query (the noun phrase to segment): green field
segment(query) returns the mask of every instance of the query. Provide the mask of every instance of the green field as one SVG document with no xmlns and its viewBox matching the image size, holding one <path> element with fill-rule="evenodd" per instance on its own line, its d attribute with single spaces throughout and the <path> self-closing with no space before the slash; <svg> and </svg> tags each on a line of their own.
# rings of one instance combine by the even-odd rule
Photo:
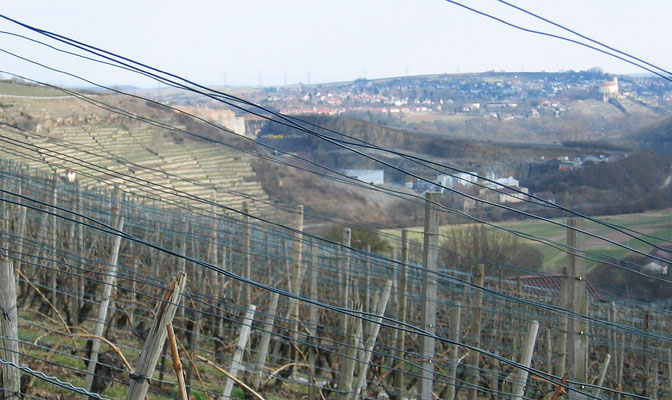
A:
<svg viewBox="0 0 672 400">
<path fill-rule="evenodd" d="M 42 97 L 49 97 L 64 96 L 65 94 L 57 89 L 53 89 L 48 87 L 40 86 L 35 86 L 21 85 L 10 83 L 6 83 L 2 82 L 4 83 L 0 83 L 0 95 L 19 96 Z"/>
<path fill-rule="evenodd" d="M 626 228 L 654 237 L 644 237 L 643 239 L 656 244 L 672 239 L 672 209 L 635 214 L 613 215 L 609 216 L 597 217 L 600 221 Z M 653 248 L 649 245 L 606 226 L 586 220 L 586 231 L 613 241 L 613 243 L 586 235 L 585 244 L 586 250 L 602 255 L 606 255 L 620 259 L 631 253 L 626 249 L 616 245 L 624 245 L 640 251 L 648 252 Z M 500 227 L 562 244 L 566 243 L 566 227 L 544 221 L 528 219 L 495 223 Z M 543 253 L 544 270 L 550 272 L 559 272 L 566 263 L 566 254 L 560 250 L 543 243 L 528 239 L 523 239 L 524 242 L 529 243 Z M 389 242 L 395 242 L 401 235 L 401 229 L 389 229 L 380 231 Z M 469 225 L 445 225 L 440 227 L 440 233 L 444 239 L 451 236 L 451 232 L 460 227 L 464 227 Z M 422 242 L 422 227 L 413 227 L 409 229 L 409 240 Z M 587 264 L 590 268 L 597 263 L 587 260 Z M 553 222 L 562 223 L 564 219 L 552 219 Z"/>
</svg>

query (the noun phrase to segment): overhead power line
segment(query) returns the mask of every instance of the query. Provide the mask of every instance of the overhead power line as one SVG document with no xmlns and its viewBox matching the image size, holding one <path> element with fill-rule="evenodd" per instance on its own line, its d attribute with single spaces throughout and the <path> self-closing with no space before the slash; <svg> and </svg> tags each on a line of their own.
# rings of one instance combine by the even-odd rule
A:
<svg viewBox="0 0 672 400">
<path fill-rule="evenodd" d="M 565 26 L 565 25 L 556 22 L 511 3 L 504 0 L 496 0 L 501 3 L 548 23 L 584 39 L 608 49 L 617 53 L 635 60 L 658 70 L 664 73 L 672 76 L 672 72 L 668 70 L 646 61 L 631 54 L 617 49 L 602 42 L 591 38 Z"/>
<path fill-rule="evenodd" d="M 280 124 L 293 127 L 340 147 L 353 152 L 425 182 L 430 183 L 449 191 L 466 197 L 472 200 L 497 207 L 526 216 L 562 226 L 568 229 L 578 230 L 565 224 L 508 206 L 485 200 L 433 182 L 419 175 L 398 167 L 390 163 L 348 146 L 354 144 L 335 139 L 306 128 L 295 122 L 289 117 L 237 97 L 200 85 L 181 77 L 146 65 L 138 62 L 60 35 L 29 26 L 1 15 L 4 18 L 61 42 L 68 44 L 118 63 L 121 63 L 113 57 L 118 57 L 131 63 L 121 62 L 124 67 L 139 71 L 143 70 L 131 64 L 136 64 L 167 75 L 208 91 L 216 93 L 216 95 L 209 94 L 164 78 L 163 82 L 173 86 L 204 95 L 211 98 L 222 101 L 226 104 Z M 588 219 L 594 222 L 608 226 L 637 240 L 664 251 L 668 250 L 644 239 L 640 236 L 631 234 L 627 230 L 582 214 L 564 207 L 560 207 L 545 200 L 538 199 L 543 203 Z M 221 99 L 220 96 L 248 105 L 269 113 L 284 120 L 279 122 L 272 118 Z M 581 233 L 604 240 L 612 244 L 623 247 L 630 251 L 643 255 L 651 256 L 633 248 L 618 243 L 605 237 L 600 237 L 584 230 Z M 375 149 L 390 152 L 391 150 L 366 143 L 369 147 L 373 145 Z M 149 77 L 159 77 L 154 73 L 143 71 Z M 340 135 L 352 138 L 339 132 Z M 325 167 L 308 161 L 320 167 Z M 526 193 L 526 196 L 534 197 Z"/>
<path fill-rule="evenodd" d="M 212 270 L 223 277 L 227 277 L 247 285 L 251 285 L 272 292 L 342 314 L 347 315 L 394 329 L 423 336 L 428 336 L 449 344 L 457 345 L 472 351 L 491 357 L 516 369 L 522 369 L 548 380 L 557 385 L 567 387 L 557 376 L 532 368 L 527 367 L 510 359 L 489 351 L 482 347 L 469 345 L 446 339 L 441 335 L 432 335 L 409 323 L 402 323 L 395 318 L 383 317 L 384 323 L 378 322 L 372 319 L 377 316 L 368 311 L 364 312 L 344 307 L 331 306 L 316 299 L 309 298 L 280 289 L 278 287 L 235 274 L 230 268 L 217 267 L 215 262 L 203 262 L 196 257 L 183 255 L 171 249 L 147 239 L 141 239 L 137 236 L 115 229 L 109 224 L 80 212 L 74 212 L 64 207 L 58 207 L 54 204 L 38 200 L 29 196 L 22 196 L 18 193 L 3 189 L 1 191 L 10 197 L 0 200 L 5 202 L 57 217 L 70 222 L 81 224 L 83 219 L 86 226 L 108 234 L 120 236 L 130 241 L 191 262 L 200 267 Z M 32 202 L 47 207 L 42 209 L 34 205 L 29 205 L 21 201 L 13 200 L 14 197 Z M 597 397 L 580 389 L 574 391 L 593 399 Z M 275 224 L 286 231 L 292 232 L 292 228 L 278 224 Z M 626 394 L 632 397 L 643 398 L 643 396 Z M 273 222 L 261 219 L 257 220 L 273 224 Z M 474 284 L 465 281 L 465 286 Z M 427 270 L 417 268 L 426 274 Z M 669 341 L 667 337 L 661 336 L 662 339 Z M 582 318 L 572 314 L 572 318 Z M 66 214 L 59 216 L 59 211 Z M 618 327 L 614 323 L 611 328 Z M 599 318 L 593 320 L 599 323 Z M 214 300 L 214 296 L 207 299 Z M 626 393 L 614 391 L 612 393 Z M 55 251 L 53 258 L 57 257 Z M 473 287 L 479 290 L 484 289 Z"/>
<path fill-rule="evenodd" d="M 561 382 L 561 378 L 547 372 L 531 367 L 527 367 L 522 364 L 479 347 L 446 338 L 426 331 L 414 325 L 402 322 L 394 318 L 377 315 L 373 313 L 336 306 L 328 304 L 283 290 L 239 275 L 225 269 L 193 257 L 180 254 L 175 251 L 147 241 L 115 228 L 104 222 L 77 213 L 69 210 L 65 210 L 72 215 L 82 217 L 92 222 L 84 224 L 88 227 L 135 242 L 160 251 L 172 256 L 184 259 L 232 279 L 257 287 L 261 289 L 323 308 L 386 327 L 433 338 L 445 343 L 459 346 L 492 358 L 518 369 L 522 369 L 533 375 L 546 379 L 556 385 L 570 388 Z M 5 198 L 0 198 L 0 201 L 25 207 L 40 212 L 52 215 L 71 222 L 80 223 L 76 219 L 53 212 Z M 591 398 L 599 399 L 592 394 L 579 390 L 573 389 L 575 391 Z M 64 210 L 61 206 L 50 205 L 55 209 Z M 25 197 L 13 192 L 12 195 L 19 197 Z M 29 199 L 37 203 L 45 203 L 34 199 Z M 376 322 L 374 318 L 380 318 L 381 322 Z"/>
<path fill-rule="evenodd" d="M 436 185 L 442 187 L 448 190 L 467 197 L 475 201 L 482 202 L 530 217 L 542 220 L 550 223 L 559 225 L 569 229 L 574 229 L 561 222 L 551 220 L 547 218 L 541 217 L 534 214 L 519 210 L 512 207 L 499 204 L 486 200 L 481 199 L 475 196 L 465 194 L 457 190 L 439 185 Z M 612 224 L 608 224 L 593 218 L 585 216 L 587 218 L 595 222 L 608 226 L 636 239 L 661 250 L 667 251 L 668 249 L 659 246 L 630 233 L 623 229 Z M 617 246 L 622 247 L 630 251 L 655 258 L 660 258 L 655 255 L 649 255 L 643 252 L 616 242 L 603 236 L 593 234 L 584 230 L 580 230 L 581 233 L 609 242 Z M 474 217 L 466 213 L 455 210 L 449 210 L 445 207 L 435 203 L 433 206 L 438 207 L 443 210 L 457 214 L 480 223 L 485 223 L 490 226 L 500 229 L 504 229 L 495 224 L 486 222 L 480 219 Z M 409 172 L 388 163 L 386 164 L 402 172 L 409 174 L 427 182 L 434 183 L 416 174 L 409 173 Z M 350 148 L 341 144 L 335 143 L 339 146 L 358 153 L 359 154 L 378 161 L 379 160 L 359 151 Z M 308 161 L 312 164 L 324 168 L 333 173 L 341 175 L 340 173 L 299 156 L 296 156 L 303 160 Z M 511 230 L 506 230 L 521 237 L 525 237 L 529 239 L 529 235 L 525 235 Z M 303 128 L 302 130 L 310 133 L 310 132 L 324 139 L 325 137 L 313 131 Z M 182 131 L 195 136 L 200 136 L 183 130 Z M 389 150 L 378 147 L 375 148 L 385 151 L 389 151 Z M 206 138 L 206 139 L 216 142 L 222 142 Z M 124 92 L 114 90 L 118 93 L 123 94 Z M 369 185 L 364 185 L 364 187 L 372 187 Z M 66 72 L 68 75 L 77 76 Z M 51 67 L 43 66 L 46 68 L 52 69 Z M 385 189 L 385 191 L 392 191 L 389 189 Z M 339 135 L 347 136 L 344 133 Z M 568 209 L 567 208 L 568 212 L 574 212 Z M 352 178 L 348 177 L 348 179 L 355 180 Z M 238 212 L 236 209 L 231 211 Z M 262 144 L 256 141 L 255 141 L 257 144 Z M 416 195 L 414 197 L 420 198 Z M 608 264 L 617 265 L 612 263 Z M 21 58 L 26 59 L 25 58 L 18 56 Z M 250 103 L 249 102 L 242 100 L 245 102 Z M 578 215 L 582 216 L 584 215 L 580 214 Z M 660 261 L 664 261 L 661 258 Z M 87 81 L 94 84 L 93 82 Z M 329 140 L 328 138 L 324 140 Z M 29 60 L 27 61 L 34 62 Z"/>
<path fill-rule="evenodd" d="M 657 71 L 658 67 L 654 69 L 638 63 L 625 57 L 580 41 L 559 35 L 527 28 L 498 17 L 486 12 L 474 8 L 454 0 L 444 0 L 447 2 L 496 21 L 508 26 L 525 32 L 552 38 L 564 41 L 590 49 L 620 60 L 651 73 L 667 81 L 672 82 L 672 78 Z M 669 75 L 671 73 L 661 69 L 663 71 Z M 628 55 L 626 56 L 639 60 L 636 58 Z M 622 52 L 618 52 L 622 54 L 627 54 Z"/>
</svg>

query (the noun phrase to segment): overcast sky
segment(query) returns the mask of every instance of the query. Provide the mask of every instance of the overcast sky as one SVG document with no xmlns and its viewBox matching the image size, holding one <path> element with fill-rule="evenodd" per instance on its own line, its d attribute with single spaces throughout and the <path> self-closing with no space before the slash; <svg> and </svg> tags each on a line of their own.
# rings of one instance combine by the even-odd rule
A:
<svg viewBox="0 0 672 400">
<path fill-rule="evenodd" d="M 435 73 L 476 72 L 491 70 L 520 71 L 554 71 L 600 67 L 608 72 L 621 73 L 643 72 L 633 66 L 579 46 L 518 31 L 441 0 L 341 0 L 337 1 L 295 0 L 273 1 L 269 0 L 111 1 L 94 0 L 62 1 L 2 0 L 0 13 L 34 26 L 56 32 L 203 83 L 237 85 L 271 85 L 312 81 L 310 83 Z M 672 36 L 672 3 L 666 0 L 509 0 L 520 6 L 666 69 L 672 70 L 672 54 L 669 50 L 669 40 Z M 0 38 L 0 48 L 105 84 L 126 84 L 149 87 L 157 85 L 141 77 L 56 54 L 41 46 L 2 34 Z M 465 4 L 529 28 L 569 35 L 493 0 L 461 0 Z M 0 54 L 0 69 L 55 83 L 78 86 L 87 84 L 31 66 L 6 54 Z M 26 30 L 6 21 L 0 21 L 0 30 L 26 34 Z"/>
</svg>

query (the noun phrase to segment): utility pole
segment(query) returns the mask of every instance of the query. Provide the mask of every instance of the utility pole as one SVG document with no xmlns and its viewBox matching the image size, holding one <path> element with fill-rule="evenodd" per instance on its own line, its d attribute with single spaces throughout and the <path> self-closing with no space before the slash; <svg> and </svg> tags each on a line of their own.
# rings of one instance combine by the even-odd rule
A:
<svg viewBox="0 0 672 400">
<path fill-rule="evenodd" d="M 588 315 L 588 304 L 585 275 L 585 260 L 582 255 L 584 248 L 584 234 L 578 231 L 585 231 L 585 219 L 568 218 L 567 243 L 569 249 L 568 256 L 568 297 L 570 301 L 568 308 L 575 313 L 584 316 Z M 583 383 L 587 382 L 587 357 L 588 347 L 587 322 L 585 318 L 569 316 L 567 327 L 567 360 L 570 379 Z"/>
<path fill-rule="evenodd" d="M 422 295 L 421 328 L 433 336 L 436 331 L 437 280 L 438 260 L 438 247 L 439 215 L 436 206 L 440 199 L 441 193 L 427 193 L 425 204 L 424 240 L 423 251 L 423 263 L 425 270 L 422 280 Z M 429 336 L 422 336 L 420 343 L 422 365 L 421 375 L 418 381 L 418 393 L 419 399 L 432 399 L 434 375 L 435 339 Z"/>
</svg>

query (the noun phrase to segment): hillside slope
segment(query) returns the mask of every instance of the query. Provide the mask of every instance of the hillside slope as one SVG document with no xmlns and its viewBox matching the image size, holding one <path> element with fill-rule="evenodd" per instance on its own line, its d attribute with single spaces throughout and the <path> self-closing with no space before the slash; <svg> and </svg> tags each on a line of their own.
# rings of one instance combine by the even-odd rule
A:
<svg viewBox="0 0 672 400">
<path fill-rule="evenodd" d="M 326 136 L 341 140 L 345 138 L 329 130 L 339 132 L 377 145 L 381 147 L 428 156 L 443 160 L 461 160 L 461 166 L 495 162 L 516 163 L 526 160 L 538 159 L 542 155 L 548 159 L 563 156 L 578 154 L 576 149 L 569 149 L 557 144 L 537 144 L 525 142 L 500 141 L 494 136 L 487 140 L 456 137 L 436 133 L 396 128 L 347 117 L 319 116 L 302 116 L 301 118 L 311 124 L 325 128 L 317 131 Z M 267 123 L 260 134 L 260 139 L 265 142 L 287 150 L 312 153 L 331 166 L 336 166 L 333 159 L 326 155 L 341 150 L 336 145 L 328 143 L 320 139 L 274 123 Z"/>
<path fill-rule="evenodd" d="M 632 145 L 642 149 L 653 153 L 670 155 L 672 152 L 672 116 L 668 116 L 655 123 L 646 126 L 639 130 L 639 132 L 629 138 Z"/>
<path fill-rule="evenodd" d="M 246 199 L 254 212 L 267 212 L 270 208 L 270 203 L 251 166 L 254 157 L 232 149 L 151 124 L 146 123 L 99 108 L 81 99 L 73 98 L 0 96 L 0 133 L 4 141 L 0 151 L 1 158 L 24 163 L 32 168 L 50 171 L 64 178 L 67 169 L 74 170 L 82 184 L 92 186 L 118 186 L 127 192 L 150 197 L 155 196 L 178 202 L 186 201 L 180 196 L 193 196 L 187 201 L 196 202 L 195 196 L 209 200 L 216 189 L 219 204 L 239 210 Z M 175 112 L 139 100 L 116 96 L 97 95 L 95 99 L 169 126 L 185 128 Z M 201 124 L 190 124 L 190 131 L 198 134 L 200 130 L 211 136 Z"/>
<path fill-rule="evenodd" d="M 545 176 L 537 177 L 525 183 L 533 193 L 551 192 L 555 195 L 556 203 L 593 214 L 609 214 L 641 212 L 648 209 L 658 209 L 672 206 L 672 188 L 669 183 L 671 163 L 669 157 L 641 152 L 636 152 L 621 161 L 597 164 L 574 170 L 556 171 Z"/>
</svg>

